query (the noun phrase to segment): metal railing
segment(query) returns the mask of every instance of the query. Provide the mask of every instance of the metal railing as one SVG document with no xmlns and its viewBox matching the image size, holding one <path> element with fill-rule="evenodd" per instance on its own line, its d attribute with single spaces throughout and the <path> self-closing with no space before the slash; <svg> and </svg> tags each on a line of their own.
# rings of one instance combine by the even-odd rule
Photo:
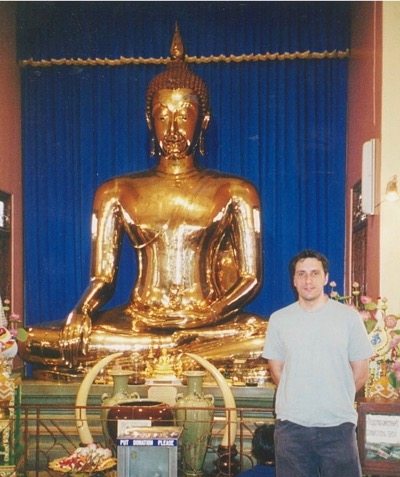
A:
<svg viewBox="0 0 400 477">
<path fill-rule="evenodd" d="M 11 477 L 54 477 L 64 475 L 49 468 L 49 463 L 56 459 L 67 456 L 81 445 L 77 428 L 76 411 L 79 418 L 79 409 L 74 406 L 46 406 L 16 406 L 13 418 L 8 421 L 8 428 L 11 445 L 9 462 L 5 462 L 0 456 L 0 476 Z M 203 467 L 204 473 L 215 476 L 228 477 L 236 475 L 239 471 L 251 467 L 254 463 L 251 454 L 251 438 L 256 427 L 262 423 L 273 423 L 273 408 L 238 408 L 234 410 L 220 407 L 210 409 L 214 413 L 211 436 L 208 442 L 207 452 Z M 106 447 L 101 416 L 104 406 L 89 406 L 82 409 L 84 418 L 88 425 L 94 442 Z M 180 445 L 178 445 L 178 476 L 185 476 L 181 463 L 181 456 Z M 228 446 L 220 445 L 225 435 L 228 439 Z M 177 408 L 171 406 L 171 409 L 175 417 Z M 231 427 L 234 417 L 236 417 L 236 426 Z M 114 445 L 113 452 L 117 455 L 117 447 Z M 117 475 L 115 471 L 107 474 L 111 476 Z M 235 437 L 231 436 L 232 429 L 235 429 Z M 159 420 L 156 425 L 164 425 Z M 4 445 L 0 441 L 0 449 Z M 2 436 L 4 441 L 5 432 Z"/>
</svg>

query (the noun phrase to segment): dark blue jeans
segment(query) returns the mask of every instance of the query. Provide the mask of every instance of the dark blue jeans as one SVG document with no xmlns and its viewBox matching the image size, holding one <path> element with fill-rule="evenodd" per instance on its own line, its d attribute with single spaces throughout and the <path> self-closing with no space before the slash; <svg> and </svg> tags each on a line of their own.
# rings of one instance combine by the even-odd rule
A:
<svg viewBox="0 0 400 477">
<path fill-rule="evenodd" d="M 362 477 L 354 423 L 346 423 L 332 427 L 306 427 L 287 421 L 277 420 L 275 429 L 276 477 Z"/>
</svg>

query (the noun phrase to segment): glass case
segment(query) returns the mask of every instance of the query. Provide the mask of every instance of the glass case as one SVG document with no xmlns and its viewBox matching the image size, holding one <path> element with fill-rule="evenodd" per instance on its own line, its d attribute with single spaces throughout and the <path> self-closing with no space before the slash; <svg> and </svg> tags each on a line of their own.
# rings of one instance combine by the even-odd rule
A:
<svg viewBox="0 0 400 477">
<path fill-rule="evenodd" d="M 156 427 L 158 426 L 138 427 L 138 421 L 128 420 L 118 422 L 117 455 L 117 473 L 118 477 L 177 477 L 178 473 L 178 440 L 182 430 L 181 427 L 170 426 Z"/>
<path fill-rule="evenodd" d="M 360 398 L 357 403 L 358 407 L 358 439 L 361 463 L 363 472 L 366 474 L 390 476 L 400 476 L 400 399 L 391 400 Z"/>
</svg>

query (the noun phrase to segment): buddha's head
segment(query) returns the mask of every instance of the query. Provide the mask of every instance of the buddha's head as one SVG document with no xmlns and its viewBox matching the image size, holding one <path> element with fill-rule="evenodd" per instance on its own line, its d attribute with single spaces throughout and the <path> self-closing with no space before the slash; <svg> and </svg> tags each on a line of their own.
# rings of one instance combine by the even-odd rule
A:
<svg viewBox="0 0 400 477">
<path fill-rule="evenodd" d="M 193 153 L 197 146 L 202 133 L 207 127 L 210 118 L 207 87 L 203 80 L 192 72 L 185 60 L 184 48 L 178 28 L 176 28 L 170 51 L 171 59 L 167 66 L 166 70 L 154 77 L 148 87 L 146 97 L 146 119 L 155 141 L 155 146 L 159 155 L 172 156 L 178 158 L 187 156 Z"/>
</svg>

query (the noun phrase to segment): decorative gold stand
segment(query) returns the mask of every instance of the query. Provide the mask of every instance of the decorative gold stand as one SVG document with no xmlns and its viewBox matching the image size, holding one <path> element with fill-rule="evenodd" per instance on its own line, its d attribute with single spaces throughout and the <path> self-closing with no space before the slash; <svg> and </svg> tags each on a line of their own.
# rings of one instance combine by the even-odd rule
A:
<svg viewBox="0 0 400 477">
<path fill-rule="evenodd" d="M 213 475 L 214 477 L 231 476 L 236 476 L 239 472 L 240 466 L 240 462 L 236 458 L 238 452 L 235 444 L 231 446 L 224 446 L 220 445 L 217 450 L 218 458 L 214 462 L 216 469 Z"/>
<path fill-rule="evenodd" d="M 19 457 L 19 452 L 18 447 L 20 443 L 18 439 L 19 428 L 18 417 L 15 406 L 20 404 L 20 389 L 21 379 L 19 374 L 15 374 L 6 378 L 3 374 L 0 385 L 0 393 L 2 397 L 0 404 L 0 477 L 14 477 L 16 474 L 16 468 Z"/>
</svg>

